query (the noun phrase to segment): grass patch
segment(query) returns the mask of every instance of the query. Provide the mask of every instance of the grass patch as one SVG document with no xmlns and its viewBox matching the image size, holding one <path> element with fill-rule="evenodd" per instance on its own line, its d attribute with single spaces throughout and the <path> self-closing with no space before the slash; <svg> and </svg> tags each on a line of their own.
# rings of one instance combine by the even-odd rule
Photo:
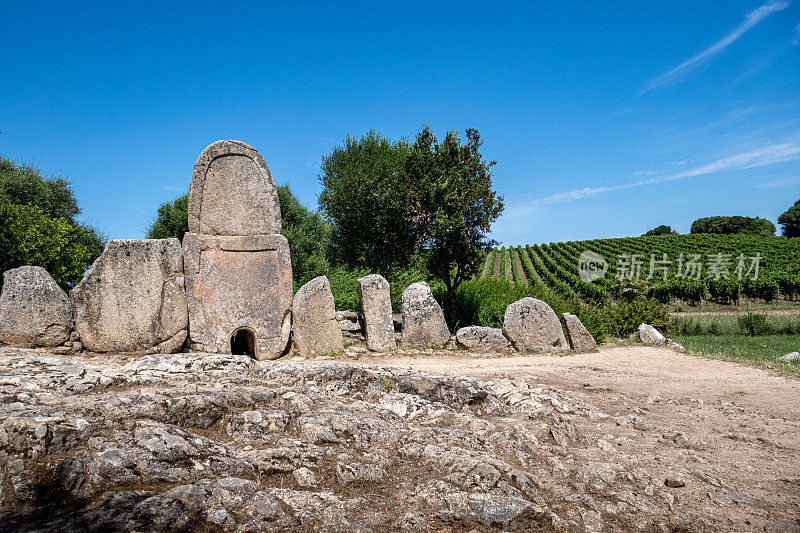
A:
<svg viewBox="0 0 800 533">
<path fill-rule="evenodd" d="M 767 335 L 755 337 L 749 337 L 741 335 L 678 335 L 673 337 L 674 341 L 682 345 L 689 351 L 704 356 L 729 361 L 742 362 L 763 368 L 779 371 L 800 378 L 800 364 L 796 362 L 784 363 L 776 360 L 789 352 L 800 351 L 800 335 Z"/>
</svg>

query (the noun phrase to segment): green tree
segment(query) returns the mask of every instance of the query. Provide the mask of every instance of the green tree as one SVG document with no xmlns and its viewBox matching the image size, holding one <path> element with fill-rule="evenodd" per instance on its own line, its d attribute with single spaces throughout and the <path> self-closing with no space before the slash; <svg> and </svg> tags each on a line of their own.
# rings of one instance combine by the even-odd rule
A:
<svg viewBox="0 0 800 533">
<path fill-rule="evenodd" d="M 710 217 L 701 218 L 693 222 L 690 232 L 693 234 L 703 233 L 722 234 L 749 234 L 756 235 L 771 236 L 775 234 L 776 228 L 771 221 L 758 217 L 730 216 L 714 216 Z"/>
<path fill-rule="evenodd" d="M 667 235 L 676 235 L 679 234 L 670 227 L 672 226 L 664 225 L 660 225 L 653 229 L 646 232 L 643 236 Z"/>
<path fill-rule="evenodd" d="M 287 185 L 277 187 L 282 220 L 282 233 L 288 240 L 292 262 L 295 284 L 302 284 L 317 276 L 328 273 L 330 267 L 328 259 L 331 236 L 331 226 L 317 213 L 309 210 L 300 203 Z M 156 239 L 176 237 L 181 240 L 188 229 L 188 194 L 184 194 L 172 201 L 162 204 L 158 209 L 156 217 L 149 227 L 146 233 L 147 238 Z"/>
<path fill-rule="evenodd" d="M 9 159 L 0 157 L 0 272 L 25 265 L 34 265 L 44 267 L 63 288 L 69 288 L 80 280 L 85 271 L 102 252 L 105 239 L 93 228 L 75 221 L 81 211 L 68 180 L 61 178 L 45 179 L 36 168 L 28 165 L 19 165 Z"/>
<path fill-rule="evenodd" d="M 162 204 L 158 209 L 156 217 L 147 230 L 146 235 L 147 239 L 162 239 L 175 237 L 182 241 L 184 235 L 188 230 L 188 193 L 180 196 L 173 201 Z"/>
<path fill-rule="evenodd" d="M 460 284 L 476 274 L 484 253 L 497 243 L 487 237 L 491 225 L 500 215 L 504 208 L 503 198 L 492 189 L 491 168 L 497 162 L 484 160 L 480 151 L 481 143 L 479 132 L 474 129 L 467 129 L 464 145 L 454 131 L 449 131 L 440 144 L 427 124 L 419 132 L 406 163 L 406 172 L 410 190 L 412 231 L 429 272 L 441 280 L 445 285 L 449 301 L 447 307 L 452 320 L 457 310 L 456 292 Z"/>
<path fill-rule="evenodd" d="M 778 221 L 782 226 L 782 234 L 787 237 L 800 237 L 800 200 L 798 200 L 785 212 L 778 217 Z"/>
<path fill-rule="evenodd" d="M 13 160 L 0 156 L 0 203 L 9 203 L 19 205 L 28 205 L 37 207 L 44 215 L 54 219 L 61 218 L 71 223 L 76 224 L 76 218 L 81 212 L 76 198 L 68 180 L 60 177 L 45 179 L 37 168 L 30 165 L 16 164 Z"/>
<path fill-rule="evenodd" d="M 388 277 L 393 267 L 406 263 L 414 249 L 408 182 L 405 175 L 405 164 L 411 149 L 406 141 L 391 142 L 375 132 L 371 131 L 359 139 L 348 136 L 342 146 L 334 148 L 331 154 L 323 158 L 319 177 L 322 187 L 319 203 L 322 214 L 333 223 L 332 243 L 334 258 L 352 268 L 367 268 Z"/>
</svg>

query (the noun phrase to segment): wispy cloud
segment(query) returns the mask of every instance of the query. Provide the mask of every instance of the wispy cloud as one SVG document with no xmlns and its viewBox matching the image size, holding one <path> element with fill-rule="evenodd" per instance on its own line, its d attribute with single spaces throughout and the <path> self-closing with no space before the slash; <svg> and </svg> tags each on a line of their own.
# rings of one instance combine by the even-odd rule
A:
<svg viewBox="0 0 800 533">
<path fill-rule="evenodd" d="M 170 186 L 166 186 L 162 187 L 166 190 L 175 191 L 186 191 L 187 187 L 186 186 L 168 185 Z"/>
<path fill-rule="evenodd" d="M 567 202 L 607 193 L 649 185 L 679 180 L 706 175 L 729 170 L 740 170 L 764 166 L 793 160 L 800 159 L 800 145 L 793 143 L 784 143 L 771 145 L 719 159 L 710 163 L 676 173 L 638 180 L 614 186 L 590 187 L 569 190 L 531 201 L 532 205 L 539 204 Z"/>
<path fill-rule="evenodd" d="M 771 0 L 746 15 L 744 21 L 738 26 L 713 45 L 696 55 L 686 60 L 674 68 L 646 83 L 640 92 L 645 93 L 653 89 L 667 85 L 675 81 L 705 63 L 712 60 L 738 39 L 746 32 L 772 13 L 783 10 L 791 4 L 785 0 Z"/>
</svg>

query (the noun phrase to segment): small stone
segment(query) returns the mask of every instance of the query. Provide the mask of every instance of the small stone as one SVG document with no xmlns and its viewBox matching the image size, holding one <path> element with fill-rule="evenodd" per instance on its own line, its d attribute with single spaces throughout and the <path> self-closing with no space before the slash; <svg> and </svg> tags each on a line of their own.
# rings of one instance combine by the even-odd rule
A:
<svg viewBox="0 0 800 533">
<path fill-rule="evenodd" d="M 666 343 L 666 338 L 654 327 L 648 324 L 643 323 L 638 326 L 638 333 L 639 337 L 644 344 L 655 346 L 664 346 Z"/>
<path fill-rule="evenodd" d="M 563 313 L 569 340 L 570 346 L 575 352 L 597 352 L 597 345 L 593 337 L 588 331 L 577 316 L 569 313 Z"/>
<path fill-rule="evenodd" d="M 0 292 L 0 343 L 19 347 L 31 345 L 44 346 L 57 346 L 68 340 L 72 326 L 72 307 L 67 295 L 44 268 L 36 266 L 24 266 L 8 270 L 3 274 L 2 294 Z"/>
<path fill-rule="evenodd" d="M 792 352 L 778 358 L 778 361 L 785 362 L 790 362 L 800 360 L 800 352 Z"/>
<path fill-rule="evenodd" d="M 471 326 L 460 328 L 456 333 L 455 339 L 459 345 L 471 351 L 478 352 L 500 352 L 513 350 L 513 348 L 508 340 L 503 334 L 501 328 L 495 328 L 479 326 Z"/>
<path fill-rule="evenodd" d="M 674 488 L 678 488 L 685 487 L 686 484 L 684 480 L 680 478 L 667 478 L 664 483 L 666 487 Z"/>
<path fill-rule="evenodd" d="M 62 356 L 70 354 L 72 352 L 72 348 L 71 347 L 61 346 L 57 346 L 59 347 L 52 348 L 51 351 L 54 355 L 58 355 Z"/>
<path fill-rule="evenodd" d="M 312 487 L 317 485 L 317 481 L 316 477 L 313 472 L 309 469 L 305 467 L 301 467 L 293 471 L 293 476 L 296 482 L 302 487 Z"/>
</svg>

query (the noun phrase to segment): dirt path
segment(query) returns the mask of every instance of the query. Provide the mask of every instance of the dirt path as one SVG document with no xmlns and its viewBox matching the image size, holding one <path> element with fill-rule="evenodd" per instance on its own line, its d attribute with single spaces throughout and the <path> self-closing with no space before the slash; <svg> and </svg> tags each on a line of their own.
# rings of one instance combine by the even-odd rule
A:
<svg viewBox="0 0 800 533">
<path fill-rule="evenodd" d="M 499 279 L 500 275 L 500 265 L 501 261 L 500 256 L 500 251 L 498 251 L 498 252 L 495 256 L 493 267 L 493 271 L 492 278 L 496 280 Z"/>
<path fill-rule="evenodd" d="M 515 249 L 513 252 L 514 265 L 518 278 L 523 285 L 527 287 L 529 284 L 529 282 L 522 266 L 521 259 L 519 253 L 519 251 Z"/>
<path fill-rule="evenodd" d="M 577 428 L 586 438 L 611 443 L 611 451 L 591 447 L 572 450 L 581 461 L 615 460 L 629 470 L 643 468 L 655 479 L 679 476 L 687 485 L 674 493 L 682 505 L 702 514 L 723 512 L 734 530 L 795 531 L 800 519 L 800 410 L 797 403 L 800 396 L 800 380 L 775 376 L 765 371 L 743 365 L 681 354 L 665 349 L 641 347 L 618 347 L 605 349 L 599 353 L 564 357 L 524 356 L 493 358 L 472 358 L 463 356 L 371 357 L 361 360 L 368 363 L 471 376 L 484 380 L 506 378 L 540 387 L 557 389 L 594 406 L 611 417 L 604 421 L 588 421 Z"/>
</svg>

